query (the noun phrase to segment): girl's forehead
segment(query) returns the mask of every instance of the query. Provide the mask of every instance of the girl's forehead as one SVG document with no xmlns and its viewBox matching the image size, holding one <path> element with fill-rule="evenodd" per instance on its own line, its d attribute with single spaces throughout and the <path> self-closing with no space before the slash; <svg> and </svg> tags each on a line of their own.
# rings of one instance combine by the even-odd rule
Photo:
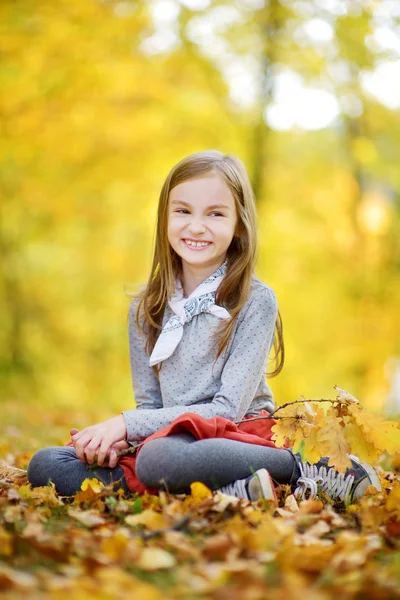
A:
<svg viewBox="0 0 400 600">
<path fill-rule="evenodd" d="M 234 198 L 228 185 L 221 175 L 213 173 L 187 180 L 174 187 L 170 192 L 169 197 L 170 201 L 181 200 L 187 202 L 193 201 L 195 202 L 206 199 L 211 200 L 223 200 L 229 203 L 234 203 Z"/>
</svg>

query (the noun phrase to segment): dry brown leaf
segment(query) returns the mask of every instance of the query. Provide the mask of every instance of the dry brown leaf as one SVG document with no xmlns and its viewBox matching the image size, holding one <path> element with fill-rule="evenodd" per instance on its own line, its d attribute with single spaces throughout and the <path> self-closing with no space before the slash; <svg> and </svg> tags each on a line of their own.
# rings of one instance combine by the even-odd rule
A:
<svg viewBox="0 0 400 600">
<path fill-rule="evenodd" d="M 23 485 L 28 482 L 27 475 L 27 471 L 22 469 L 5 464 L 0 464 L 0 489 L 3 484 L 10 484 Z"/>
<path fill-rule="evenodd" d="M 318 499 L 309 499 L 300 503 L 299 512 L 299 514 L 303 515 L 306 514 L 316 514 L 321 513 L 324 508 L 324 506 L 323 502 Z"/>
<path fill-rule="evenodd" d="M 5 590 L 15 588 L 21 590 L 31 590 L 35 585 L 37 580 L 34 576 L 28 573 L 21 570 L 11 568 L 3 564 L 0 564 L 0 589 Z"/>
<path fill-rule="evenodd" d="M 95 511 L 93 510 L 88 510 L 84 511 L 70 507 L 68 509 L 68 514 L 73 518 L 79 522 L 87 527 L 92 528 L 97 527 L 106 523 L 106 520 Z"/>
<path fill-rule="evenodd" d="M 202 554 L 208 559 L 213 560 L 222 560 L 226 559 L 228 554 L 234 550 L 235 552 L 235 547 L 234 542 L 232 536 L 228 534 L 221 533 L 212 536 L 206 539 L 204 543 Z"/>
<path fill-rule="evenodd" d="M 299 506 L 293 494 L 290 494 L 285 500 L 285 508 L 289 511 L 293 513 L 297 513 L 299 510 Z"/>
</svg>

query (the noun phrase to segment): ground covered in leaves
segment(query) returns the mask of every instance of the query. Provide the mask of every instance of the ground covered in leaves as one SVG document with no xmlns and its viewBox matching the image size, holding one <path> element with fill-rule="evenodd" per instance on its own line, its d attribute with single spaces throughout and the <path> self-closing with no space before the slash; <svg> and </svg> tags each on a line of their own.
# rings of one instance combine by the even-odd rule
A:
<svg viewBox="0 0 400 600">
<path fill-rule="evenodd" d="M 58 599 L 124 599 L 157 600 L 173 598 L 190 599 L 240 600 L 291 599 L 324 600 L 340 595 L 342 600 L 368 598 L 384 599 L 400 597 L 400 459 L 396 457 L 390 471 L 380 470 L 383 490 L 380 494 L 372 487 L 360 502 L 347 506 L 339 502 L 334 504 L 327 497 L 297 502 L 286 485 L 278 488 L 278 502 L 253 504 L 220 494 L 213 494 L 201 484 L 193 484 L 191 495 L 125 496 L 92 480 L 85 481 L 80 492 L 74 497 L 59 497 L 52 486 L 32 489 L 26 482 L 25 472 L 0 466 L 0 590 L 3 598 Z M 14 467 L 26 467 L 28 455 L 13 456 Z"/>
</svg>

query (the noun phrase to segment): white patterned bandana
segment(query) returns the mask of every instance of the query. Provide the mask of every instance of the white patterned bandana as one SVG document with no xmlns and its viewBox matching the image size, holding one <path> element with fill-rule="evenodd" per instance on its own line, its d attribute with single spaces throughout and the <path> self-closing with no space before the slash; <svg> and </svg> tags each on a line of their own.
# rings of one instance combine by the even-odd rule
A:
<svg viewBox="0 0 400 600">
<path fill-rule="evenodd" d="M 215 292 L 219 286 L 226 272 L 227 266 L 226 261 L 211 275 L 205 280 L 190 294 L 188 298 L 184 298 L 182 285 L 177 280 L 174 294 L 167 302 L 174 314 L 165 324 L 159 336 L 155 345 L 149 361 L 149 365 L 153 366 L 163 361 L 172 355 L 183 336 L 184 325 L 192 320 L 193 317 L 201 313 L 210 313 L 221 319 L 226 319 L 230 318 L 230 313 L 224 308 L 215 304 Z"/>
</svg>

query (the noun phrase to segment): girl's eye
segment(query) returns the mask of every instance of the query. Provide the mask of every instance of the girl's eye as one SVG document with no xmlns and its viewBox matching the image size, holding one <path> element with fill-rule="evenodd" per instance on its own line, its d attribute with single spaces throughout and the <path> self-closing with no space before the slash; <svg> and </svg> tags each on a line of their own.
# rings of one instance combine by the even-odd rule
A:
<svg viewBox="0 0 400 600">
<path fill-rule="evenodd" d="M 179 214 L 189 214 L 189 212 L 187 209 L 181 208 L 180 209 L 176 209 L 175 212 Z M 211 216 L 223 217 L 224 216 L 222 213 L 218 212 L 213 212 L 212 214 L 211 212 Z"/>
</svg>

